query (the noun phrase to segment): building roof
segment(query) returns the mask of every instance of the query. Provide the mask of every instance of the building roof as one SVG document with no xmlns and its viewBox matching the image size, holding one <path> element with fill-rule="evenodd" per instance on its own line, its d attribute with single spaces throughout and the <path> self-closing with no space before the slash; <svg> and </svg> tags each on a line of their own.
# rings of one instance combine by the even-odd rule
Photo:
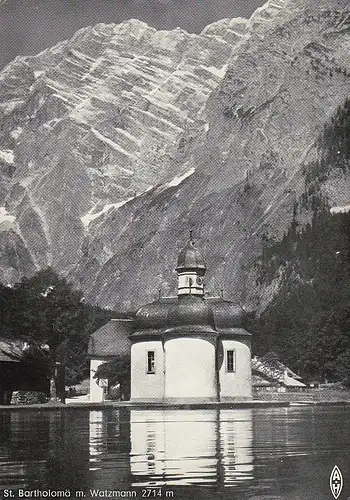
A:
<svg viewBox="0 0 350 500">
<path fill-rule="evenodd" d="M 137 311 L 135 319 L 135 332 L 131 336 L 135 338 L 144 335 L 153 335 L 174 334 L 189 331 L 194 331 L 204 333 L 222 334 L 251 335 L 243 329 L 244 311 L 237 305 L 231 302 L 218 297 L 212 297 L 206 298 L 193 295 L 182 295 L 175 297 L 171 297 L 161 298 L 149 304 L 144 305 Z"/>
<path fill-rule="evenodd" d="M 284 376 L 285 373 L 290 377 L 294 379 L 301 379 L 301 377 L 295 373 L 289 368 L 279 360 L 269 360 L 264 357 L 260 357 L 256 356 L 252 360 L 252 368 L 255 372 L 263 374 L 274 379 L 278 379 Z"/>
<path fill-rule="evenodd" d="M 0 339 L 0 362 L 12 362 L 17 363 L 21 362 L 22 352 L 20 348 L 17 344 L 5 339 Z"/>
<path fill-rule="evenodd" d="M 277 382 L 283 385 L 291 387 L 305 387 L 305 385 L 300 381 L 301 377 L 293 372 L 293 371 L 277 359 L 270 360 L 263 357 L 261 358 L 255 356 L 252 360 L 252 368 L 254 376 L 259 376 L 268 380 Z"/>
<path fill-rule="evenodd" d="M 273 385 L 273 381 L 264 377 L 260 375 L 252 375 L 252 383 L 253 387 L 272 387 Z"/>
<path fill-rule="evenodd" d="M 215 327 L 213 311 L 208 302 L 201 297 L 190 295 L 178 296 L 178 300 L 171 304 L 168 309 L 165 333 L 175 333 L 185 331 L 197 331 L 211 333 L 215 333 Z"/>
<path fill-rule="evenodd" d="M 236 304 L 218 297 L 201 298 L 197 296 L 186 295 L 173 297 L 162 297 L 151 303 L 144 305 L 138 310 L 134 319 L 113 319 L 91 335 L 89 340 L 88 355 L 95 358 L 114 357 L 129 353 L 132 339 L 148 337 L 157 337 L 179 333 L 194 332 L 214 335 L 218 334 L 239 337 L 251 336 L 243 327 L 244 311 Z"/>
<path fill-rule="evenodd" d="M 210 304 L 213 311 L 216 329 L 221 332 L 234 328 L 242 328 L 244 322 L 244 318 L 245 314 L 243 309 L 238 305 L 230 301 L 224 299 L 220 297 L 210 297 L 205 300 Z"/>
<path fill-rule="evenodd" d="M 129 350 L 129 345 L 122 346 L 122 341 L 127 331 L 132 341 L 145 337 L 160 337 L 174 335 L 195 333 L 215 335 L 226 335 L 238 337 L 251 336 L 244 328 L 244 312 L 241 307 L 220 297 L 205 297 L 203 288 L 200 294 L 182 293 L 175 297 L 159 297 L 156 301 L 146 304 L 139 308 L 132 320 L 129 318 L 128 328 L 120 330 L 116 325 L 108 324 L 103 327 L 92 335 L 90 340 L 89 351 L 89 356 L 111 356 L 116 355 L 116 350 L 119 343 L 122 351 Z M 176 269 L 178 273 L 185 271 L 193 271 L 199 278 L 205 274 L 206 266 L 201 252 L 196 248 L 190 231 L 190 238 L 186 245 L 181 251 L 179 255 Z M 114 335 L 116 340 L 110 341 Z"/>
<path fill-rule="evenodd" d="M 288 387 L 306 387 L 306 385 L 300 381 L 295 379 L 291 377 L 285 376 L 281 382 L 282 382 L 282 384 Z"/>
<path fill-rule="evenodd" d="M 130 343 L 129 336 L 133 330 L 133 320 L 129 319 L 113 319 L 93 333 L 90 337 L 88 349 L 88 354 L 90 357 L 105 358 L 119 356 L 131 353 L 130 352 Z"/>
</svg>

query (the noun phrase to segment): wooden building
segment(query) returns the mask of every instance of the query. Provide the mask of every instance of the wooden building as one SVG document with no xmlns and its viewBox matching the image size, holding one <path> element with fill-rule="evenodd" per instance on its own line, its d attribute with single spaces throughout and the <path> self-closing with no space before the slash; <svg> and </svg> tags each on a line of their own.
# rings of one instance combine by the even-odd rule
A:
<svg viewBox="0 0 350 500">
<path fill-rule="evenodd" d="M 0 339 L 0 405 L 5 405 L 10 404 L 13 392 L 18 390 L 42 392 L 48 394 L 49 392 L 49 380 L 48 373 L 33 363 L 24 360 L 22 348 L 19 342 L 14 343 L 6 339 Z"/>
</svg>

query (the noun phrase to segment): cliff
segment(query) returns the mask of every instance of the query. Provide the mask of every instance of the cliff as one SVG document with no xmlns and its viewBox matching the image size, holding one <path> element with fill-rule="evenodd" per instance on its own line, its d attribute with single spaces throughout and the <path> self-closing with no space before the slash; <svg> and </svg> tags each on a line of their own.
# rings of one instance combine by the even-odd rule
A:
<svg viewBox="0 0 350 500">
<path fill-rule="evenodd" d="M 207 27 L 200 35 L 191 35 L 179 29 L 161 33 L 134 19 L 117 25 L 99 25 L 81 30 L 72 38 L 34 57 L 18 58 L 1 72 L 0 132 L 0 207 L 1 280 L 8 283 L 49 265 L 76 282 L 85 292 L 87 300 L 104 306 L 130 309 L 151 298 L 162 288 L 164 294 L 173 292 L 175 285 L 174 267 L 178 250 L 183 244 L 191 227 L 206 256 L 208 268 L 207 291 L 217 294 L 222 287 L 226 296 L 254 308 L 274 291 L 256 286 L 253 265 L 261 250 L 262 237 L 267 233 L 281 236 L 292 220 L 294 204 L 305 190 L 305 176 L 309 165 L 319 157 L 318 141 L 325 124 L 348 96 L 350 67 L 348 8 L 344 0 L 274 0 L 257 10 L 250 20 L 223 20 Z M 337 173 L 322 186 L 332 206 L 346 205 L 348 175 Z"/>
</svg>

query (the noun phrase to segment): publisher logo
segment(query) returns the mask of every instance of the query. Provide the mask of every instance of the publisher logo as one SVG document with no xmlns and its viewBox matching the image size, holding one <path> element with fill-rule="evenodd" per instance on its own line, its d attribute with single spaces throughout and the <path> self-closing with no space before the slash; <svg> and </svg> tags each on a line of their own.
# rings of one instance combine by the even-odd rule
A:
<svg viewBox="0 0 350 500">
<path fill-rule="evenodd" d="M 340 470 L 337 465 L 335 465 L 331 473 L 329 482 L 330 484 L 330 488 L 334 498 L 337 500 L 341 493 L 343 486 L 343 478 Z"/>
</svg>

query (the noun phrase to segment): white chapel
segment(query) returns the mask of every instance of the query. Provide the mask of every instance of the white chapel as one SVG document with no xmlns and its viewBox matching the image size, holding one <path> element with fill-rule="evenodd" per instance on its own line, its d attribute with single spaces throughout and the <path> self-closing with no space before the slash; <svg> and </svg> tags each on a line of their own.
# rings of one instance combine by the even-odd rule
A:
<svg viewBox="0 0 350 500">
<path fill-rule="evenodd" d="M 131 401 L 153 403 L 189 403 L 222 402 L 252 399 L 251 374 L 251 336 L 243 327 L 244 311 L 237 305 L 220 297 L 206 297 L 204 291 L 204 284 L 206 265 L 201 253 L 195 245 L 191 234 L 188 242 L 179 254 L 176 270 L 178 277 L 177 297 L 160 297 L 155 301 L 140 308 L 131 321 L 115 320 L 93 334 L 90 340 L 89 354 L 91 359 L 90 399 L 96 401 L 102 399 L 102 392 L 93 376 L 99 364 L 115 357 L 130 350 L 131 356 Z M 105 338 L 108 332 L 114 332 L 110 340 Z M 104 335 L 103 343 L 99 342 L 100 335 Z M 129 344 L 125 343 L 127 335 Z"/>
</svg>

